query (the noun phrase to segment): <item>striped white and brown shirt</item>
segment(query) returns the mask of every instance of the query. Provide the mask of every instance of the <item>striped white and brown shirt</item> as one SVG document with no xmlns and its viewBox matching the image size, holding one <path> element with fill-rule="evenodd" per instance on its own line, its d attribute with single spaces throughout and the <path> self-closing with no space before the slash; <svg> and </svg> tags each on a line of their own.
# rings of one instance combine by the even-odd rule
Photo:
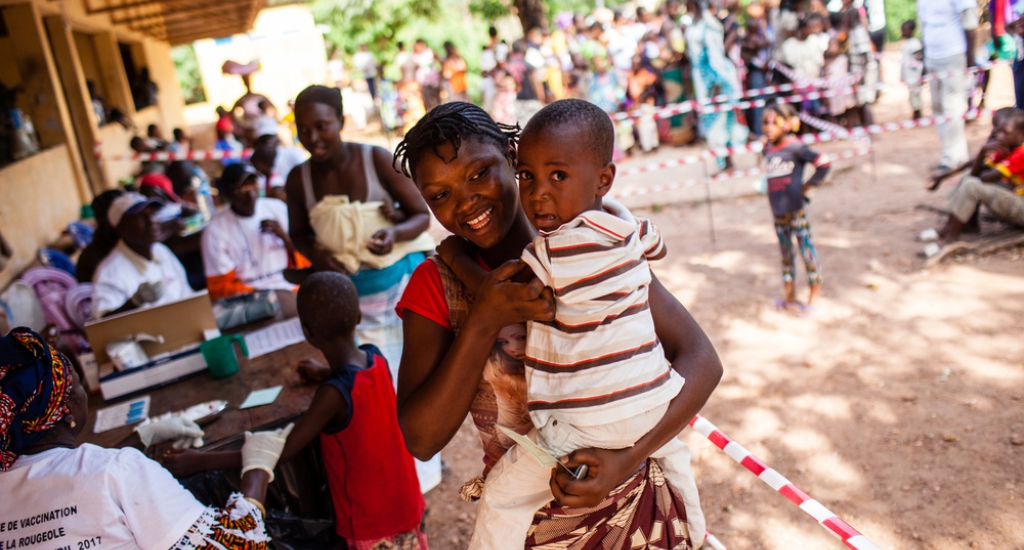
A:
<svg viewBox="0 0 1024 550">
<path fill-rule="evenodd" d="M 641 413 L 668 402 L 677 395 L 684 380 L 670 368 L 656 335 L 648 301 L 648 288 L 651 276 L 646 257 L 658 257 L 664 247 L 660 234 L 649 221 L 640 219 L 631 222 L 602 211 L 587 211 L 555 231 L 538 236 L 525 250 L 522 258 L 545 285 L 553 289 L 556 302 L 556 320 L 548 322 L 535 321 L 528 324 L 526 364 L 528 408 L 536 426 L 543 426 L 552 418 L 580 426 L 608 424 Z"/>
</svg>

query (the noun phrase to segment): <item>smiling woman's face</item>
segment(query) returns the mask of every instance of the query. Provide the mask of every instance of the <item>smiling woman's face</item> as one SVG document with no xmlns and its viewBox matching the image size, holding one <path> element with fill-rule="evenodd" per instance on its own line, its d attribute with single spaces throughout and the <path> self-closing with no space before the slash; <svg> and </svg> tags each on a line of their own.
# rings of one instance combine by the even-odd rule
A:
<svg viewBox="0 0 1024 550">
<path fill-rule="evenodd" d="M 454 147 L 448 142 L 437 149 L 441 156 L 426 151 L 413 168 L 413 179 L 427 204 L 439 222 L 450 232 L 468 239 L 482 249 L 489 249 L 500 243 L 509 232 L 519 212 L 519 193 L 508 158 L 495 143 L 471 138 L 463 140 L 456 158 Z"/>
<path fill-rule="evenodd" d="M 331 106 L 320 103 L 312 103 L 299 106 L 295 112 L 296 127 L 299 140 L 314 160 L 322 160 L 328 157 L 335 146 L 342 141 L 340 135 L 343 124 L 338 112 Z"/>
</svg>

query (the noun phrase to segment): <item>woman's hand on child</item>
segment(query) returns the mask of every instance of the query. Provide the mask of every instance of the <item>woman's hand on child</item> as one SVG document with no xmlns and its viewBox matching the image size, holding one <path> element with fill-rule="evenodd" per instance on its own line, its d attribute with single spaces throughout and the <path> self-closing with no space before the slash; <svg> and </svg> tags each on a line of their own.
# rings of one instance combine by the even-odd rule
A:
<svg viewBox="0 0 1024 550">
<path fill-rule="evenodd" d="M 303 359 L 297 366 L 297 370 L 300 377 L 304 382 L 311 383 L 321 383 L 330 375 L 330 367 L 315 360 L 311 359 Z"/>
<path fill-rule="evenodd" d="M 550 487 L 555 499 L 561 506 L 572 507 L 592 507 L 597 505 L 635 470 L 634 459 L 630 453 L 630 449 L 612 450 L 591 448 L 575 450 L 563 461 L 569 469 L 575 471 L 579 465 L 584 464 L 588 466 L 587 476 L 582 479 L 575 479 L 569 471 L 561 467 L 555 468 L 550 481 Z"/>
<path fill-rule="evenodd" d="M 510 260 L 489 273 L 475 294 L 476 301 L 471 314 L 476 313 L 480 318 L 474 321 L 490 323 L 496 331 L 504 327 L 532 320 L 553 320 L 555 315 L 555 305 L 551 289 L 547 288 L 536 278 L 527 283 L 512 282 L 512 278 L 527 266 L 520 260 Z"/>
<path fill-rule="evenodd" d="M 373 254 L 380 255 L 384 255 L 390 253 L 394 246 L 395 242 L 395 228 L 385 228 L 374 233 L 369 242 L 368 247 Z"/>
</svg>

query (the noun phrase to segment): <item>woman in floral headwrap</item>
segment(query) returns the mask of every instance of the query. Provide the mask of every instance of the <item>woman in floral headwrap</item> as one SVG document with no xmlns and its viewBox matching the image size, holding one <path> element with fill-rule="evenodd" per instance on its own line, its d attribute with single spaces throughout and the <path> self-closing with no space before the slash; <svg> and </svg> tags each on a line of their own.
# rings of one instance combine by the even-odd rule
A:
<svg viewBox="0 0 1024 550">
<path fill-rule="evenodd" d="M 71 363 L 29 328 L 17 328 L 0 340 L 0 496 L 0 544 L 22 546 L 46 543 L 51 547 L 64 546 L 165 550 L 172 549 L 215 548 L 255 550 L 269 548 L 270 539 L 263 525 L 263 500 L 288 431 L 249 434 L 242 452 L 250 457 L 242 474 L 241 491 L 231 495 L 224 509 L 203 506 L 164 469 L 134 448 L 107 449 L 88 444 L 76 446 L 75 441 L 87 422 L 87 396 Z M 148 424 L 154 427 L 139 431 L 139 442 L 147 445 L 184 436 L 199 437 L 194 428 L 181 420 Z"/>
</svg>

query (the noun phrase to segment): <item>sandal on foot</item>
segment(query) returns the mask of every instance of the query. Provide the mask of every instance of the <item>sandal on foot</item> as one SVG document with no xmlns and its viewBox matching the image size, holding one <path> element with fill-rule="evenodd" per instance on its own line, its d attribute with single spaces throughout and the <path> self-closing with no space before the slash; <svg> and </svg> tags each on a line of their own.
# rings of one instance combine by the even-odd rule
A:
<svg viewBox="0 0 1024 550">
<path fill-rule="evenodd" d="M 933 242 L 939 240 L 939 234 L 934 228 L 930 228 L 921 232 L 917 235 L 915 239 L 920 242 Z"/>
<path fill-rule="evenodd" d="M 809 317 L 815 314 L 816 310 L 815 306 L 809 304 L 807 305 L 800 305 L 799 309 L 796 311 L 795 316 L 801 318 Z"/>
<path fill-rule="evenodd" d="M 925 258 L 931 258 L 937 255 L 941 250 L 940 244 L 933 242 L 925 246 L 921 252 L 921 255 Z"/>
<path fill-rule="evenodd" d="M 798 302 L 791 302 L 781 299 L 776 299 L 773 305 L 773 311 L 786 311 L 794 307 L 801 307 L 801 304 Z"/>
</svg>

